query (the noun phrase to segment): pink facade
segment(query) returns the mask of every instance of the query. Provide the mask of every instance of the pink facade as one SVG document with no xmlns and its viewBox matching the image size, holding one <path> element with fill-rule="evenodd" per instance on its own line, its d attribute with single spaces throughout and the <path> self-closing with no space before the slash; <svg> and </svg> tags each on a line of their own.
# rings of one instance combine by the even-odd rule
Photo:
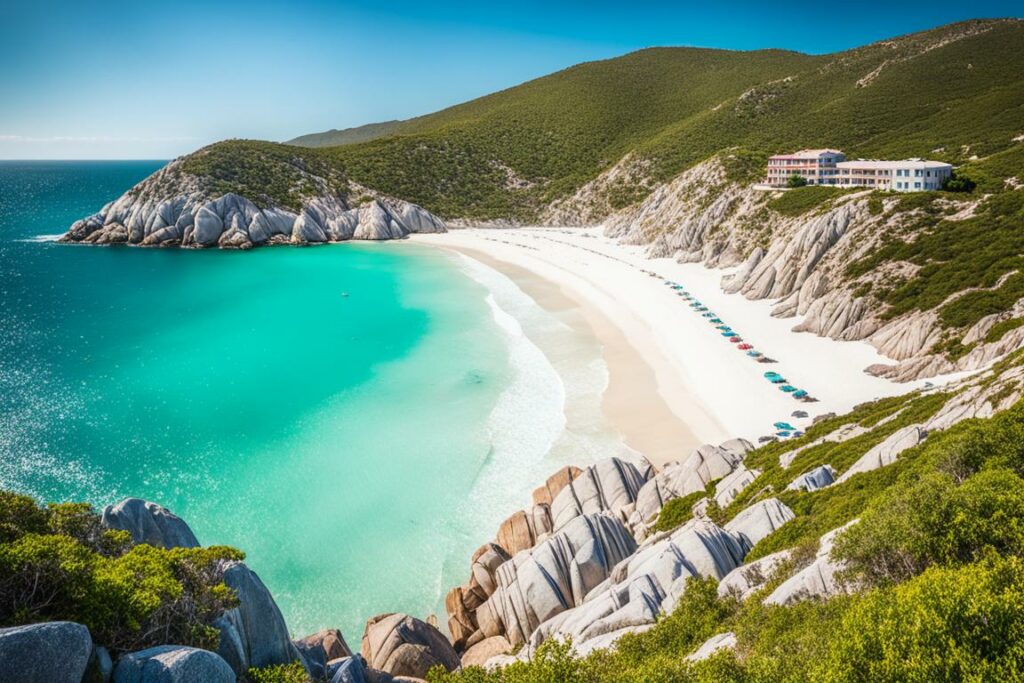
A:
<svg viewBox="0 0 1024 683">
<path fill-rule="evenodd" d="M 770 157 L 768 161 L 766 184 L 777 187 L 785 187 L 792 175 L 798 175 L 806 179 L 809 185 L 836 185 L 838 173 L 836 164 L 845 160 L 845 155 L 838 150 L 826 149 L 819 150 L 802 150 L 792 154 L 778 155 Z"/>
</svg>

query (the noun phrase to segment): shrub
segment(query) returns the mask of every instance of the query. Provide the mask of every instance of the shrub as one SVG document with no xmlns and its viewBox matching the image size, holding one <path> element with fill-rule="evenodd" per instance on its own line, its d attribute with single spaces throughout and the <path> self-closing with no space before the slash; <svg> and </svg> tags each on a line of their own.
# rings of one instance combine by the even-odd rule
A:
<svg viewBox="0 0 1024 683">
<path fill-rule="evenodd" d="M 949 177 L 942 183 L 942 190 L 950 192 L 971 192 L 976 188 L 977 184 L 967 176 L 953 171 Z"/>
<path fill-rule="evenodd" d="M 301 661 L 296 660 L 287 664 L 273 665 L 248 669 L 247 676 L 251 683 L 312 683 Z"/>
<path fill-rule="evenodd" d="M 132 546 L 125 532 L 103 530 L 95 513 L 87 504 L 63 504 L 40 508 L 24 496 L 5 493 L 0 496 L 0 517 L 5 518 L 6 537 L 0 544 L 0 627 L 50 620 L 72 620 L 88 626 L 95 642 L 118 652 L 171 643 L 217 649 L 218 631 L 210 624 L 226 610 L 237 604 L 236 596 L 223 582 L 222 561 L 244 557 L 240 552 L 226 547 L 161 549 L 144 544 Z M 15 512 L 22 516 L 19 523 L 10 521 Z"/>
<path fill-rule="evenodd" d="M 806 178 L 798 174 L 793 173 L 787 180 L 787 187 L 792 188 L 799 188 L 807 186 L 808 182 Z"/>
<path fill-rule="evenodd" d="M 1008 558 L 956 569 L 932 568 L 913 581 L 890 590 L 872 592 L 853 604 L 830 641 L 830 652 L 817 679 L 831 681 L 1018 681 L 1024 665 L 1024 566 L 1020 558 Z"/>
<path fill-rule="evenodd" d="M 898 485 L 886 493 L 864 513 L 859 524 L 852 527 L 837 540 L 835 553 L 849 562 L 851 572 L 870 585 L 884 585 L 907 580 L 933 565 L 949 565 L 973 562 L 993 551 L 1003 554 L 1018 554 L 1024 550 L 1024 480 L 1009 470 L 999 469 L 979 473 L 958 486 L 949 474 L 935 472 L 911 485 Z"/>
<path fill-rule="evenodd" d="M 664 504 L 653 527 L 653 531 L 672 531 L 693 518 L 692 509 L 695 503 L 709 494 L 704 491 L 698 491 L 682 497 L 672 499 Z"/>
</svg>

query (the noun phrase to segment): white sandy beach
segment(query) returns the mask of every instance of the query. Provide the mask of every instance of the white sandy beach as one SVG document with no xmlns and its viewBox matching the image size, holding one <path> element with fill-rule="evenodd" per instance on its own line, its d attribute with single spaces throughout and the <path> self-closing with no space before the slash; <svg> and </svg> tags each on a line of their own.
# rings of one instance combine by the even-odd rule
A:
<svg viewBox="0 0 1024 683">
<path fill-rule="evenodd" d="M 840 342 L 792 330 L 800 318 L 777 319 L 770 316 L 771 301 L 749 301 L 744 296 L 723 293 L 718 283 L 726 271 L 642 256 L 642 248 L 621 245 L 603 236 L 599 228 L 581 229 L 547 228 L 487 229 L 457 229 L 441 235 L 413 235 L 414 241 L 460 252 L 504 273 L 546 309 L 577 305 L 601 346 L 610 373 L 603 406 L 608 419 L 630 446 L 658 465 L 679 458 L 700 443 L 717 443 L 732 437 L 757 438 L 774 432 L 773 423 L 781 420 L 804 429 L 817 414 L 849 411 L 854 405 L 883 396 L 907 392 L 924 382 L 900 384 L 868 375 L 862 370 L 873 363 L 890 362 L 864 342 Z M 744 339 L 778 363 L 764 364 L 751 360 L 660 279 L 643 273 L 646 269 L 680 283 Z M 793 385 L 806 390 L 819 402 L 801 403 L 762 377 L 769 370 L 782 374 Z M 801 409 L 810 415 L 800 420 L 791 415 Z"/>
</svg>

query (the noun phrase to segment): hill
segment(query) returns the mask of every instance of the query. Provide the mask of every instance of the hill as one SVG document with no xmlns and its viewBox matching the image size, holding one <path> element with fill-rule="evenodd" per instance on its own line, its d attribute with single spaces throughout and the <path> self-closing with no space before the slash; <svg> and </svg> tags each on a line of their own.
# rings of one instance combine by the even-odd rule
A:
<svg viewBox="0 0 1024 683">
<path fill-rule="evenodd" d="M 286 142 L 285 144 L 307 147 L 324 147 L 337 146 L 362 142 L 393 134 L 399 130 L 403 122 L 394 120 L 385 122 L 375 123 L 338 130 L 334 129 L 321 133 L 302 135 Z"/>
</svg>

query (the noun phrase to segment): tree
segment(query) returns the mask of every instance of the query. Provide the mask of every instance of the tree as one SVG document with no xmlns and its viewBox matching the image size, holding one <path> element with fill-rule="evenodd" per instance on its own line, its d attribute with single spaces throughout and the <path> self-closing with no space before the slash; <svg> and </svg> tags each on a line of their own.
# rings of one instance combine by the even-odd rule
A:
<svg viewBox="0 0 1024 683">
<path fill-rule="evenodd" d="M 975 189 L 976 183 L 967 176 L 959 174 L 954 170 L 949 177 L 942 183 L 942 189 L 949 192 L 970 192 Z"/>
<path fill-rule="evenodd" d="M 798 174 L 794 173 L 788 178 L 787 183 L 787 187 L 792 188 L 797 188 L 806 186 L 808 184 L 807 179 L 802 176 Z"/>
</svg>

